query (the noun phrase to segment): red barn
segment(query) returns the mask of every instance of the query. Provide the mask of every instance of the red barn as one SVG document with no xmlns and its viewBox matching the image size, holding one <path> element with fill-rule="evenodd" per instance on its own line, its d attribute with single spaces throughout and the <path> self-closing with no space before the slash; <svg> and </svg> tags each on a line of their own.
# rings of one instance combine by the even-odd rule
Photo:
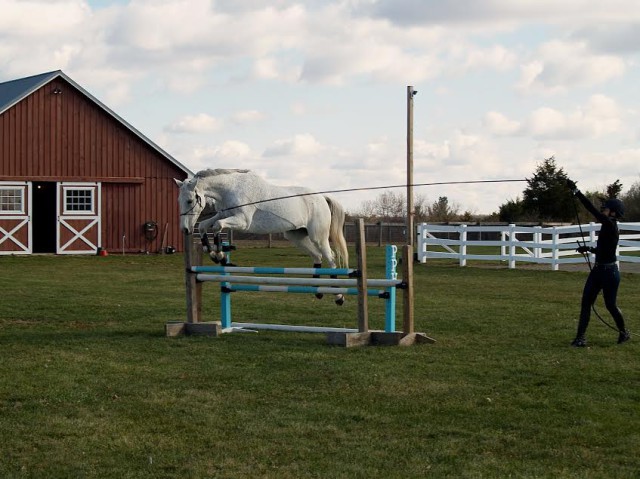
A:
<svg viewBox="0 0 640 479">
<path fill-rule="evenodd" d="M 190 170 L 147 138 L 61 71 L 55 71 L 34 76 L 0 83 L 0 254 L 56 253 L 61 254 L 94 254 L 101 249 L 111 252 L 156 252 L 170 246 L 182 251 L 176 188 L 173 178 L 183 179 L 192 174 Z"/>
</svg>

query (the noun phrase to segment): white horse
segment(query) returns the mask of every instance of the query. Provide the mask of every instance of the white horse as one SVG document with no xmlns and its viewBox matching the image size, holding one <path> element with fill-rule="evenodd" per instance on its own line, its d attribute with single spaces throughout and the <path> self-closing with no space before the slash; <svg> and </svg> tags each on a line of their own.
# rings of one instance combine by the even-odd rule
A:
<svg viewBox="0 0 640 479">
<path fill-rule="evenodd" d="M 181 215 L 181 227 L 185 233 L 192 233 L 196 223 L 204 209 L 215 209 L 216 215 L 200 222 L 199 229 L 204 249 L 216 263 L 222 261 L 225 255 L 220 251 L 212 251 L 206 232 L 210 228 L 215 235 L 225 228 L 237 231 L 259 234 L 280 233 L 313 258 L 314 267 L 320 267 L 324 259 L 332 269 L 338 265 L 348 268 L 348 249 L 343 233 L 345 213 L 341 205 L 333 199 L 301 187 L 281 187 L 270 184 L 249 170 L 231 169 L 209 169 L 198 172 L 193 178 L 182 181 L 174 179 L 180 190 L 178 199 Z M 331 248 L 330 241 L 334 246 L 338 262 Z"/>
</svg>

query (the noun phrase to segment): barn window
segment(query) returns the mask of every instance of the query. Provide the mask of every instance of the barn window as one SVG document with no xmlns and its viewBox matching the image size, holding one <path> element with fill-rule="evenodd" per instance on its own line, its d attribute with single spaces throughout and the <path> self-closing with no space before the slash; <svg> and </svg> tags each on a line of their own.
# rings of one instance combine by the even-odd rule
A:
<svg viewBox="0 0 640 479">
<path fill-rule="evenodd" d="M 64 209 L 66 214 L 92 214 L 94 211 L 94 188 L 79 188 L 76 187 L 72 188 L 64 188 L 64 197 L 65 199 L 64 204 L 65 208 Z"/>
<path fill-rule="evenodd" d="M 6 214 L 10 213 L 15 214 L 17 213 L 24 214 L 24 188 L 6 187 L 0 187 L 0 214 Z"/>
</svg>

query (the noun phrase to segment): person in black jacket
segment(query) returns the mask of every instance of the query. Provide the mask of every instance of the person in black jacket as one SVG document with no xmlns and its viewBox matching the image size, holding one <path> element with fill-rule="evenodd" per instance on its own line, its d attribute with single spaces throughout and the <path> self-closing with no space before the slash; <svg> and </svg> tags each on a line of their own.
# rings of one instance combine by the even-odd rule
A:
<svg viewBox="0 0 640 479">
<path fill-rule="evenodd" d="M 599 212 L 589 199 L 584 196 L 573 181 L 567 179 L 567 185 L 572 192 L 601 225 L 596 247 L 579 246 L 577 251 L 583 254 L 595 253 L 595 263 L 585 283 L 582 297 L 580 317 L 576 337 L 571 344 L 575 347 L 587 347 L 585 335 L 590 318 L 590 312 L 599 292 L 602 291 L 605 305 L 614 320 L 619 332 L 618 344 L 628 341 L 631 336 L 625 325 L 624 317 L 617 305 L 617 294 L 620 281 L 620 275 L 617 263 L 616 251 L 619 239 L 618 221 L 624 214 L 624 205 L 620 199 L 610 199 L 604 202 Z"/>
</svg>

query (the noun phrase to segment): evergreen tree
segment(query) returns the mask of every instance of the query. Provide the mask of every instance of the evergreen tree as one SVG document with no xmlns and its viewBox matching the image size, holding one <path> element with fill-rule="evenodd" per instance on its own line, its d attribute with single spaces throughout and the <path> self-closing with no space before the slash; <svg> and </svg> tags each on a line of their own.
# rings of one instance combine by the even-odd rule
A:
<svg viewBox="0 0 640 479">
<path fill-rule="evenodd" d="M 427 209 L 429 221 L 436 222 L 447 222 L 455 220 L 458 216 L 459 207 L 454 204 L 450 204 L 447 196 L 440 196 L 437 202 L 435 202 Z"/>
<path fill-rule="evenodd" d="M 606 194 L 607 198 L 618 198 L 622 190 L 623 186 L 618 178 L 615 182 L 607 186 L 606 190 Z"/>
<path fill-rule="evenodd" d="M 500 206 L 498 216 L 500 221 L 512 223 L 523 220 L 525 215 L 524 213 L 522 201 L 518 198 L 515 200 L 509 200 L 505 203 Z"/>
<path fill-rule="evenodd" d="M 571 221 L 575 215 L 572 197 L 569 193 L 566 184 L 568 178 L 563 169 L 557 167 L 554 157 L 550 157 L 538 165 L 533 177 L 527 180 L 528 187 L 523 192 L 522 208 L 525 215 L 535 217 L 541 221 Z"/>
</svg>

